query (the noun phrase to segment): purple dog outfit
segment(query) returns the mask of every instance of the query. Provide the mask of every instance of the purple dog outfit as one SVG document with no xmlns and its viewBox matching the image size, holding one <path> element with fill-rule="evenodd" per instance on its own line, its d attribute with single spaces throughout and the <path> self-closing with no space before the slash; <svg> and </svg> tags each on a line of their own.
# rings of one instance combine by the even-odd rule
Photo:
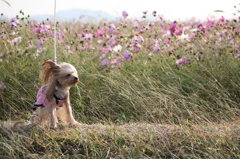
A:
<svg viewBox="0 0 240 159">
<path fill-rule="evenodd" d="M 47 85 L 43 85 L 38 91 L 36 98 L 36 102 L 35 102 L 33 110 L 36 110 L 37 107 L 49 106 L 50 102 L 49 101 L 46 97 L 45 88 L 46 90 Z M 58 107 L 63 104 L 66 99 L 67 98 L 60 98 L 56 97 L 55 93 L 54 95 L 55 100 L 56 98 L 56 103 L 55 107 Z"/>
</svg>

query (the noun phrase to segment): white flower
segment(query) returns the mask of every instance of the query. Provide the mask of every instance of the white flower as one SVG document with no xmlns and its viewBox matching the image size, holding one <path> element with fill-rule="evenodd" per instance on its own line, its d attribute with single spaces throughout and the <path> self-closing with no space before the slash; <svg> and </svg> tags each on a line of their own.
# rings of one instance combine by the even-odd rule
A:
<svg viewBox="0 0 240 159">
<path fill-rule="evenodd" d="M 122 50 L 122 46 L 120 45 L 118 45 L 114 47 L 113 50 L 115 52 L 120 52 Z"/>
</svg>

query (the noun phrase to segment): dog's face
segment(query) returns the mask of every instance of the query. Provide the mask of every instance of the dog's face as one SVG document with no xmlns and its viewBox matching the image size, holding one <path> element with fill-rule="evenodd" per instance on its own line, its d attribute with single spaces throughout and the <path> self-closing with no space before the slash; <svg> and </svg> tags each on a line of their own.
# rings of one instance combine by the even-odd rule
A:
<svg viewBox="0 0 240 159">
<path fill-rule="evenodd" d="M 72 65 L 68 63 L 65 63 L 57 64 L 49 60 L 45 62 L 42 65 L 44 69 L 44 84 L 50 83 L 52 84 L 52 88 L 53 90 L 55 89 L 55 85 L 59 84 L 63 87 L 70 87 L 78 83 L 79 80 L 76 68 Z"/>
<path fill-rule="evenodd" d="M 59 66 L 60 68 L 58 73 L 56 74 L 58 75 L 57 79 L 60 84 L 60 85 L 68 87 L 72 86 L 78 83 L 78 81 L 79 81 L 77 72 L 76 68 L 72 65 L 68 63 L 63 63 L 59 64 Z"/>
</svg>

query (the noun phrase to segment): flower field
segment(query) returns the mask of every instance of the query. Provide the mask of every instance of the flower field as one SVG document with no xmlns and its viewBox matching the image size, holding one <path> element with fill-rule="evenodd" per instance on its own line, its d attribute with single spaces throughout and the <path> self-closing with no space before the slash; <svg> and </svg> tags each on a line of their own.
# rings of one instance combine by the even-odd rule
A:
<svg viewBox="0 0 240 159">
<path fill-rule="evenodd" d="M 123 11 L 122 16 L 115 21 L 102 20 L 98 22 L 83 23 L 76 20 L 64 22 L 57 22 L 57 61 L 71 63 L 77 68 L 80 78 L 80 82 L 70 90 L 71 94 L 71 101 L 76 119 L 84 124 L 82 129 L 65 128 L 61 127 L 59 131 L 37 128 L 28 133 L 14 129 L 7 129 L 1 128 L 0 153 L 1 158 L 22 158 L 34 156 L 39 158 L 53 156 L 61 158 L 75 157 L 88 158 L 213 158 L 240 158 L 240 131 L 239 126 L 240 104 L 240 19 L 236 14 L 234 19 L 227 19 L 223 16 L 217 19 L 206 19 L 206 21 L 169 22 L 155 12 L 144 11 L 141 19 L 128 19 L 127 11 Z M 0 106 L 0 121 L 13 121 L 17 120 L 26 121 L 31 120 L 32 108 L 37 91 L 41 84 L 39 77 L 41 65 L 45 60 L 52 59 L 54 50 L 53 41 L 53 22 L 47 19 L 41 22 L 31 20 L 21 10 L 19 15 L 11 19 L 5 19 L 3 15 L 0 21 Z M 149 124 L 160 124 L 168 126 L 157 126 L 152 128 Z M 156 19 L 150 21 L 146 18 L 151 16 Z M 144 127 L 152 130 L 147 132 L 143 131 Z M 116 129 L 110 125 L 118 125 Z"/>
</svg>

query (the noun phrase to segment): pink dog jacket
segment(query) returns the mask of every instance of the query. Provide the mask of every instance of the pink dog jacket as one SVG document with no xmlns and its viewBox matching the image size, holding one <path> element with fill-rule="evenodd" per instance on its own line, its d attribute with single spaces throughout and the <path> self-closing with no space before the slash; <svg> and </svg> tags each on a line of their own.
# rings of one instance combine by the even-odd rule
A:
<svg viewBox="0 0 240 159">
<path fill-rule="evenodd" d="M 36 107 L 43 106 L 48 106 L 50 103 L 48 99 L 47 100 L 45 90 L 47 86 L 48 85 L 43 85 L 38 91 L 35 104 L 33 105 L 36 106 L 32 109 L 36 109 Z M 56 97 L 56 95 L 54 95 L 54 97 L 56 100 L 56 106 L 54 107 L 58 107 L 63 104 L 66 99 L 66 98 L 61 99 L 61 98 Z"/>
</svg>

